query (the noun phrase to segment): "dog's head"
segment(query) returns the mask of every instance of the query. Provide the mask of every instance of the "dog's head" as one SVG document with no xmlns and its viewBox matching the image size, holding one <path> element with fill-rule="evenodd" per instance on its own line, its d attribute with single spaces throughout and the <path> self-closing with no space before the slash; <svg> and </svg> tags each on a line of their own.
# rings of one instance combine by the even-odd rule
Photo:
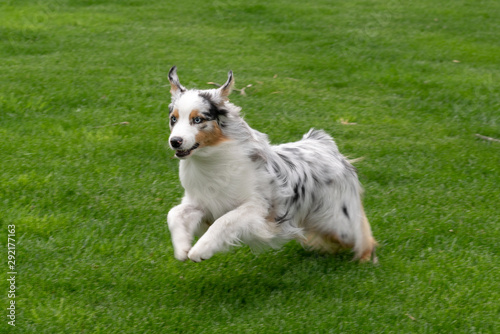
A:
<svg viewBox="0 0 500 334">
<path fill-rule="evenodd" d="M 183 159 L 188 157 L 206 147 L 215 146 L 229 139 L 223 133 L 222 129 L 229 112 L 227 107 L 228 97 L 234 85 L 234 80 L 232 71 L 229 72 L 227 82 L 218 89 L 202 90 L 189 90 L 180 84 L 176 71 L 176 66 L 173 66 L 169 72 L 168 76 L 171 86 L 172 102 L 169 106 L 169 116 L 171 133 L 169 139 L 169 143 L 171 148 L 176 151 L 176 157 Z"/>
</svg>

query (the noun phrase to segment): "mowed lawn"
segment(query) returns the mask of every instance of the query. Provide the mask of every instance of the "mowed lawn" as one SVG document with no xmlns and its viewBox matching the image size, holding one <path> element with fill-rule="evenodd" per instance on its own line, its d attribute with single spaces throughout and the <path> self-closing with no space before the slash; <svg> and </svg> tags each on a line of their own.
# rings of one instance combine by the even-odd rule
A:
<svg viewBox="0 0 500 334">
<path fill-rule="evenodd" d="M 365 1 L 307 1 L 286 0 L 274 1 L 8 0 L 0 2 L 0 310 L 0 333 L 500 333 L 500 142 L 478 137 L 500 138 L 500 1 L 470 1 Z M 245 88 L 246 96 L 234 91 L 230 99 L 242 108 L 249 125 L 268 134 L 273 144 L 297 140 L 312 127 L 321 128 L 333 135 L 343 153 L 351 158 L 364 157 L 356 166 L 365 189 L 364 204 L 379 246 L 379 265 L 352 263 L 350 252 L 328 257 L 304 250 L 293 241 L 281 249 L 255 254 L 246 246 L 201 263 L 175 261 L 165 218 L 169 209 L 180 201 L 183 193 L 177 175 L 178 162 L 167 147 L 169 90 L 167 71 L 176 64 L 181 82 L 188 87 L 211 88 L 208 82 L 223 83 L 230 68 L 235 74 L 237 89 Z M 8 296 L 8 225 L 15 225 L 16 269 L 15 299 Z M 7 309 L 13 299 L 16 304 L 15 328 L 8 324 Z"/>
</svg>

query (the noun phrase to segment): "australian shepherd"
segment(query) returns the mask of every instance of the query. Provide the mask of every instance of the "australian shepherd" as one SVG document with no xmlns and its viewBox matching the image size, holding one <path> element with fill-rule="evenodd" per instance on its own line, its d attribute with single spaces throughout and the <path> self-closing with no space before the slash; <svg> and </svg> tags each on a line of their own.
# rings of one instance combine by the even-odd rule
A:
<svg viewBox="0 0 500 334">
<path fill-rule="evenodd" d="M 219 88 L 206 90 L 187 89 L 180 83 L 174 65 L 168 75 L 171 86 L 172 101 L 169 106 L 170 144 L 180 162 L 179 169 L 180 180 L 185 191 L 182 202 L 170 210 L 167 218 L 176 258 L 182 261 L 189 259 L 195 262 L 209 259 L 216 253 L 245 242 L 255 249 L 265 246 L 277 247 L 292 239 L 296 239 L 305 247 L 333 253 L 341 249 L 353 249 L 356 259 L 376 262 L 375 242 L 361 202 L 362 187 L 359 183 L 356 170 L 340 152 L 332 137 L 323 131 L 312 129 L 299 141 L 275 146 L 271 145 L 266 135 L 251 128 L 240 115 L 240 108 L 228 101 L 228 97 L 234 85 L 233 73 L 229 71 L 227 82 Z M 193 247 L 194 236 L 200 237 Z"/>
</svg>

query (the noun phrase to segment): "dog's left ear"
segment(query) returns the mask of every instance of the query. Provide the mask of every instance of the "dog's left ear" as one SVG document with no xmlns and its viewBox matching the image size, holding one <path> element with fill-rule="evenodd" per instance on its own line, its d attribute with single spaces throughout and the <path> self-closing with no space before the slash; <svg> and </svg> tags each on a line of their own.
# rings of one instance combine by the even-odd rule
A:
<svg viewBox="0 0 500 334">
<path fill-rule="evenodd" d="M 185 92 L 186 88 L 181 85 L 179 79 L 177 75 L 177 67 L 173 66 L 170 70 L 168 74 L 168 78 L 171 85 L 171 89 L 170 91 L 173 97 L 174 96 L 175 96 Z"/>
<path fill-rule="evenodd" d="M 222 97 L 226 99 L 230 94 L 234 86 L 234 80 L 233 73 L 234 72 L 230 71 L 228 73 L 228 78 L 226 83 L 219 88 L 219 92 Z"/>
</svg>

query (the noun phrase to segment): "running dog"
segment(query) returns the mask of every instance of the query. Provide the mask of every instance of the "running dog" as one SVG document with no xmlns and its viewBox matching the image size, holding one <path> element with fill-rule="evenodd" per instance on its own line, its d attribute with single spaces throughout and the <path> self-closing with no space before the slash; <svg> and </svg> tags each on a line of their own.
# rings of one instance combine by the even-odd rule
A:
<svg viewBox="0 0 500 334">
<path fill-rule="evenodd" d="M 254 248 L 261 248 L 265 246 L 277 247 L 294 238 L 305 247 L 332 253 L 345 248 L 353 249 L 356 260 L 376 262 L 375 249 L 376 244 L 361 202 L 362 187 L 359 183 L 356 170 L 340 152 L 333 139 L 324 131 L 312 129 L 299 141 L 275 146 L 271 145 L 266 135 L 251 128 L 240 115 L 241 108 L 229 102 L 228 97 L 234 85 L 233 73 L 229 71 L 227 82 L 219 88 L 206 90 L 187 89 L 180 83 L 175 65 L 169 72 L 168 76 L 171 86 L 172 99 L 169 109 L 170 136 L 169 144 L 180 161 L 179 174 L 185 193 L 181 203 L 170 210 L 167 219 L 176 258 L 181 261 L 190 260 L 196 262 L 209 259 L 216 253 L 228 250 L 232 246 L 245 243 Z M 193 247 L 194 236 L 200 237 Z"/>
</svg>

